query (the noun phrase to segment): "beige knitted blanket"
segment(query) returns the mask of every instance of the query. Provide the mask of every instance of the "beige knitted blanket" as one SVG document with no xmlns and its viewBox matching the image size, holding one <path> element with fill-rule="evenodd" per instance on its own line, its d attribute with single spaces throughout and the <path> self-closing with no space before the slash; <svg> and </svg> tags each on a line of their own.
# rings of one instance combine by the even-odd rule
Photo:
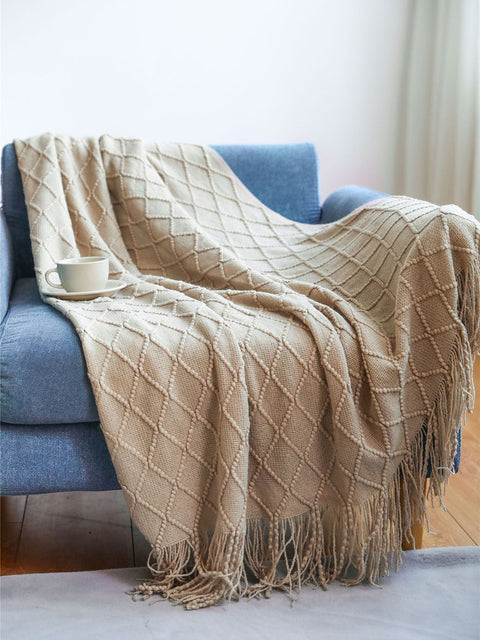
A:
<svg viewBox="0 0 480 640">
<path fill-rule="evenodd" d="M 140 141 L 109 137 L 76 139 L 48 134 L 15 143 L 28 209 L 35 268 L 40 290 L 45 295 L 44 273 L 60 258 L 104 254 L 110 257 L 111 277 L 124 279 L 129 286 L 111 296 L 76 302 L 44 298 L 72 321 L 80 336 L 105 438 L 133 519 L 151 544 L 151 580 L 135 589 L 137 594 L 158 594 L 192 609 L 207 606 L 226 598 L 270 592 L 273 587 L 295 592 L 307 580 L 324 586 L 338 576 L 350 584 L 365 580 L 376 581 L 399 562 L 402 538 L 424 514 L 423 488 L 428 464 L 432 465 L 432 494 L 441 495 L 455 452 L 455 434 L 467 409 L 473 408 L 472 364 L 480 333 L 480 224 L 455 206 L 441 207 L 406 197 L 391 197 L 373 202 L 335 223 L 322 226 L 294 223 L 265 207 L 246 189 L 217 154 L 207 147 L 176 144 L 147 145 Z"/>
</svg>

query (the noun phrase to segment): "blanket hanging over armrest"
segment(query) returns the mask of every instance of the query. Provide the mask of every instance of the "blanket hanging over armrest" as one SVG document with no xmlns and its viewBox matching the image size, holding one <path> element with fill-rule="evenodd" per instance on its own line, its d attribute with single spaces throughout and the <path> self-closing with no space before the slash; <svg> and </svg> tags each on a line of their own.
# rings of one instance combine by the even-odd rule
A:
<svg viewBox="0 0 480 640">
<path fill-rule="evenodd" d="M 105 438 L 132 517 L 153 547 L 149 563 L 153 577 L 134 591 L 146 597 L 155 593 L 190 608 L 201 608 L 228 598 L 270 592 L 273 587 L 293 591 L 309 580 L 324 586 L 337 577 L 349 584 L 378 579 L 400 563 L 402 538 L 424 513 L 423 487 L 428 465 L 432 467 L 431 491 L 440 498 L 455 454 L 456 432 L 473 403 L 472 367 L 480 332 L 480 224 L 457 207 L 440 207 L 404 196 L 376 200 L 336 223 L 315 226 L 292 222 L 262 205 L 242 184 L 216 152 L 207 147 L 181 144 L 146 145 L 143 141 L 110 137 L 79 139 L 47 134 L 15 143 L 26 198 L 36 275 L 43 298 L 71 319 L 80 336 Z M 63 301 L 47 295 L 44 272 L 64 257 L 108 255 L 111 275 L 128 283 L 121 292 L 87 301 Z"/>
</svg>

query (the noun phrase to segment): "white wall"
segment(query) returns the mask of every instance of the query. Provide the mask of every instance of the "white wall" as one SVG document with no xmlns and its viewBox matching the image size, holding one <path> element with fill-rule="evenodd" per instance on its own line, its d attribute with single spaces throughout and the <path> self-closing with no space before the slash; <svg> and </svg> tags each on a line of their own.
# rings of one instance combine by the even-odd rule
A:
<svg viewBox="0 0 480 640">
<path fill-rule="evenodd" d="M 105 0 L 2 0 L 2 143 L 48 130 L 73 135 L 94 135 L 106 132 L 155 140 L 175 140 L 206 143 L 263 143 L 313 141 L 319 150 L 323 198 L 340 184 L 357 183 L 381 190 L 391 191 L 391 171 L 398 114 L 402 54 L 408 0 Z"/>
</svg>

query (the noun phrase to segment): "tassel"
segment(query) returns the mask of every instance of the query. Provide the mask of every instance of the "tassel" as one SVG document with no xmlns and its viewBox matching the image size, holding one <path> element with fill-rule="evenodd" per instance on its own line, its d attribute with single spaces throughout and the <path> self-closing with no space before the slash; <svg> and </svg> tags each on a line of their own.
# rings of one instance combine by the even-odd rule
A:
<svg viewBox="0 0 480 640">
<path fill-rule="evenodd" d="M 355 507 L 334 507 L 315 505 L 311 511 L 290 517 L 269 519 L 253 518 L 247 520 L 246 531 L 240 534 L 204 533 L 194 542 L 185 540 L 170 547 L 154 549 L 148 562 L 153 578 L 133 589 L 132 595 L 144 599 L 156 594 L 188 609 L 197 609 L 221 603 L 225 599 L 244 597 L 269 597 L 274 589 L 288 593 L 294 601 L 305 583 L 310 583 L 326 589 L 329 582 L 339 578 L 347 587 L 365 581 L 375 584 L 393 569 L 398 570 L 402 559 L 402 541 L 405 536 L 413 539 L 411 531 L 413 523 L 421 523 L 426 513 L 426 502 L 423 489 L 429 466 L 431 470 L 428 498 L 442 500 L 454 459 L 457 433 L 467 410 L 472 411 L 474 406 L 473 355 L 479 349 L 480 331 L 480 267 L 475 260 L 469 271 L 461 273 L 457 279 L 459 330 L 451 351 L 448 365 L 431 412 L 411 444 L 410 453 L 403 459 L 387 489 Z"/>
</svg>

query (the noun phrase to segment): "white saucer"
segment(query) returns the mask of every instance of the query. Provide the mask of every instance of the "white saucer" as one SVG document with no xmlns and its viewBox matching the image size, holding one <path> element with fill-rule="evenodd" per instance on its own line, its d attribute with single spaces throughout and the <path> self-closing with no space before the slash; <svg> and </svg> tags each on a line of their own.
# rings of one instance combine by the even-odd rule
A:
<svg viewBox="0 0 480 640">
<path fill-rule="evenodd" d="M 111 279 L 107 281 L 107 286 L 102 290 L 78 292 L 68 292 L 63 289 L 54 289 L 49 286 L 45 292 L 46 295 L 66 300 L 89 300 L 103 295 L 107 296 L 125 287 L 128 284 L 121 280 Z"/>
</svg>

